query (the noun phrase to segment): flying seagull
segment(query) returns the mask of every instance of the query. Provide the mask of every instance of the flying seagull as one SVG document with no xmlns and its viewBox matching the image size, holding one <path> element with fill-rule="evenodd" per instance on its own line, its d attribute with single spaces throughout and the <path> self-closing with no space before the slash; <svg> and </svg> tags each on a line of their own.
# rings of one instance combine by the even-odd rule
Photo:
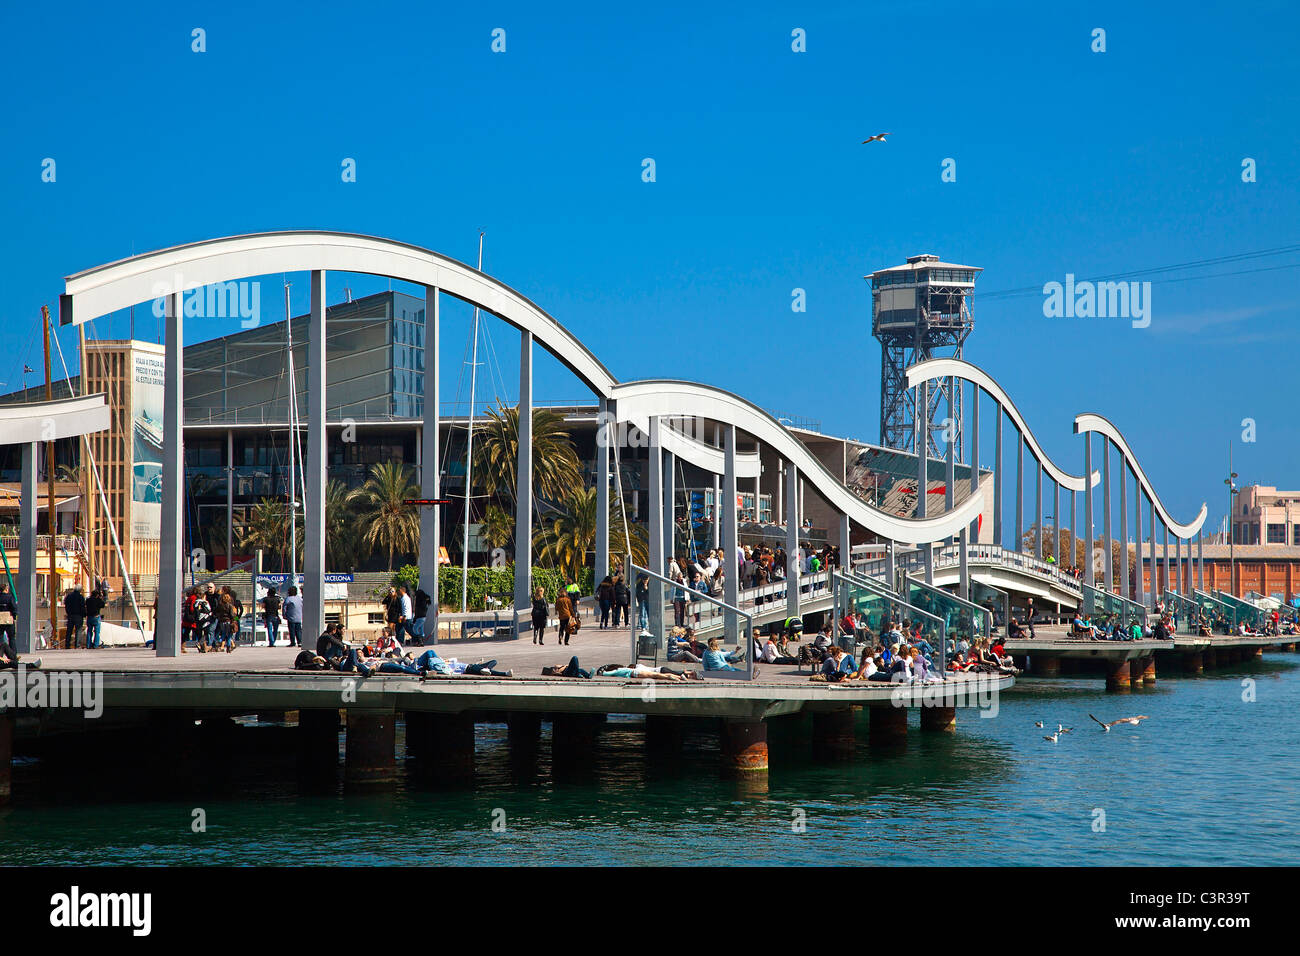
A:
<svg viewBox="0 0 1300 956">
<path fill-rule="evenodd" d="M 884 133 L 876 134 L 863 141 L 863 144 L 879 141 L 880 142 L 886 142 L 886 137 L 893 134 L 888 132 Z"/>
<path fill-rule="evenodd" d="M 1049 741 L 1053 743 L 1057 743 L 1059 734 L 1055 733 L 1048 736 L 1043 737 L 1044 740 Z"/>
<path fill-rule="evenodd" d="M 1121 724 L 1129 724 L 1136 725 L 1142 720 L 1150 718 L 1146 715 L 1140 715 L 1132 717 L 1121 718 L 1108 723 L 1101 721 L 1090 713 L 1088 716 L 1100 725 L 1107 733 L 1113 726 Z"/>
<path fill-rule="evenodd" d="M 1066 728 L 1062 725 L 1058 723 L 1057 734 L 1063 734 L 1072 732 L 1073 728 Z"/>
</svg>

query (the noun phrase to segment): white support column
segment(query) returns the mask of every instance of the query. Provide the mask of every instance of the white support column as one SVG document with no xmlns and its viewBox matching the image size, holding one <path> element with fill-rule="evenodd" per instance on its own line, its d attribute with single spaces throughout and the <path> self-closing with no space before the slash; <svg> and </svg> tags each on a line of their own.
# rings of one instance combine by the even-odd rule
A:
<svg viewBox="0 0 1300 956">
<path fill-rule="evenodd" d="M 326 430 L 327 382 L 326 276 L 324 270 L 312 270 L 310 278 L 310 306 L 307 348 L 307 393 L 308 419 L 305 485 L 303 492 L 305 523 L 303 575 L 303 647 L 312 648 L 324 629 L 325 505 L 327 470 L 327 434 Z"/>
<path fill-rule="evenodd" d="M 529 593 L 531 570 L 533 453 L 532 332 L 521 331 L 520 372 L 520 392 L 518 417 L 514 595 L 515 621 L 519 618 L 517 612 L 529 608 L 531 604 Z"/>
<path fill-rule="evenodd" d="M 995 408 L 995 451 L 994 474 L 994 499 L 993 530 L 994 540 L 993 544 L 998 547 L 1005 547 L 1002 518 L 1003 512 L 1003 486 L 1002 482 L 1003 460 L 1002 425 L 1004 416 L 1000 403 Z"/>
<path fill-rule="evenodd" d="M 727 424 L 724 428 L 724 478 L 723 482 L 724 522 L 721 545 L 723 552 L 722 565 L 725 569 L 723 601 L 729 605 L 738 607 L 738 572 L 736 559 L 738 536 L 736 503 L 738 494 L 736 464 L 737 438 L 735 425 Z M 725 635 L 727 644 L 739 642 L 739 622 L 734 612 L 728 611 L 725 616 Z"/>
<path fill-rule="evenodd" d="M 440 322 L 439 289 L 433 286 L 426 286 L 422 440 L 422 464 L 420 478 L 421 496 L 426 499 L 438 499 L 440 495 L 440 367 L 439 338 Z M 425 643 L 436 644 L 439 632 L 439 548 L 441 537 L 441 507 L 425 506 L 420 509 L 420 541 L 419 560 L 421 587 L 431 598 L 424 625 Z"/>
<path fill-rule="evenodd" d="M 37 465 L 40 444 L 28 442 L 22 445 L 21 457 L 20 526 L 18 593 L 14 595 L 18 608 L 15 651 L 20 654 L 31 654 L 35 647 L 37 600 L 37 538 L 38 534 Z"/>
<path fill-rule="evenodd" d="M 972 385 L 971 422 L 969 433 L 969 444 L 970 454 L 969 459 L 971 467 L 970 478 L 970 490 L 973 495 L 979 492 L 979 453 L 980 449 L 979 438 L 979 410 L 981 391 L 979 385 Z M 968 542 L 978 541 L 979 531 L 979 516 L 971 522 L 969 529 Z"/>
<path fill-rule="evenodd" d="M 1142 534 L 1143 522 L 1141 505 L 1142 501 L 1142 490 L 1140 482 L 1135 480 L 1135 527 L 1134 534 L 1135 548 L 1134 561 L 1135 599 L 1138 604 L 1145 607 L 1145 584 L 1143 576 L 1142 544 Z"/>
<path fill-rule="evenodd" d="M 1148 526 L 1150 531 L 1148 552 L 1149 551 L 1150 594 L 1152 605 L 1157 600 L 1162 590 L 1160 586 L 1158 567 L 1156 559 L 1156 517 L 1153 501 L 1148 501 L 1148 515 L 1149 519 Z"/>
<path fill-rule="evenodd" d="M 664 475 L 664 498 L 662 511 L 664 527 L 664 544 L 666 560 L 676 556 L 675 530 L 675 502 L 676 498 L 675 477 L 675 454 L 665 451 L 663 455 Z"/>
<path fill-rule="evenodd" d="M 839 529 L 840 551 L 841 567 L 844 569 L 850 569 L 851 565 L 851 547 L 850 538 L 851 530 L 849 517 L 846 515 L 841 515 L 839 519 Z"/>
<path fill-rule="evenodd" d="M 928 485 L 929 415 L 929 389 L 928 382 L 923 382 L 918 385 L 916 422 L 917 432 L 915 447 L 917 451 L 918 465 L 917 504 L 916 516 L 921 519 L 927 517 Z M 933 543 L 928 541 L 920 543 L 924 559 L 924 579 L 927 584 L 933 585 Z"/>
<path fill-rule="evenodd" d="M 801 517 L 798 510 L 798 497 L 799 475 L 797 466 L 792 462 L 785 462 L 784 477 L 786 500 L 786 577 L 787 617 L 800 617 L 800 602 L 799 579 L 800 572 L 799 551 L 799 531 Z"/>
<path fill-rule="evenodd" d="M 1203 552 L 1202 548 L 1203 532 L 1198 530 L 1196 546 L 1196 589 L 1204 589 L 1203 560 Z M 1291 595 L 1287 595 L 1288 601 Z"/>
<path fill-rule="evenodd" d="M 1111 521 L 1110 464 L 1112 456 L 1110 439 L 1103 435 L 1103 512 L 1104 570 L 1105 590 L 1109 593 L 1114 593 L 1113 580 L 1113 551 Z"/>
<path fill-rule="evenodd" d="M 1025 442 L 1023 433 L 1018 430 L 1017 435 L 1017 450 L 1015 496 L 1015 553 L 1021 553 L 1026 550 L 1023 542 L 1024 478 L 1023 462 Z"/>
<path fill-rule="evenodd" d="M 596 471 L 597 499 L 595 561 L 595 580 L 598 584 L 609 574 L 610 446 L 616 434 L 616 429 L 612 427 L 610 414 L 611 404 L 605 397 L 600 397 L 596 437 Z M 630 588 L 635 582 L 628 582 Z"/>
<path fill-rule="evenodd" d="M 1126 476 L 1127 465 L 1121 455 L 1119 474 L 1119 504 L 1120 526 L 1120 594 L 1126 599 L 1130 598 L 1131 593 L 1129 587 L 1129 566 L 1127 545 L 1128 541 L 1127 502 Z"/>
<path fill-rule="evenodd" d="M 662 481 L 661 423 L 659 417 L 650 417 L 647 471 L 648 483 L 648 503 L 647 510 L 649 569 L 657 574 L 666 574 L 667 568 L 664 537 L 664 525 L 661 515 L 663 498 Z M 663 618 L 665 597 L 663 584 L 655 576 L 648 580 L 649 596 L 649 631 L 662 642 L 661 647 L 666 650 L 667 642 Z"/>
<path fill-rule="evenodd" d="M 1036 460 L 1036 516 L 1035 557 L 1039 560 L 1043 560 L 1043 543 L 1044 539 L 1043 522 L 1043 467 L 1041 461 Z"/>
<path fill-rule="evenodd" d="M 1059 482 L 1053 480 L 1053 514 L 1054 534 L 1053 553 L 1058 569 L 1063 569 L 1066 565 L 1063 556 L 1063 543 L 1060 508 L 1060 487 Z"/>
<path fill-rule="evenodd" d="M 1085 440 L 1084 499 L 1084 515 L 1086 542 L 1084 557 L 1085 582 L 1093 588 L 1096 584 L 1094 570 L 1093 543 L 1093 515 L 1091 479 L 1092 469 L 1092 441 L 1090 432 L 1085 432 L 1083 436 Z"/>
<path fill-rule="evenodd" d="M 183 292 L 178 290 L 165 297 L 163 447 L 160 543 L 158 589 L 158 613 L 154 631 L 156 657 L 178 657 L 181 651 L 181 619 L 183 559 L 183 396 Z"/>
</svg>

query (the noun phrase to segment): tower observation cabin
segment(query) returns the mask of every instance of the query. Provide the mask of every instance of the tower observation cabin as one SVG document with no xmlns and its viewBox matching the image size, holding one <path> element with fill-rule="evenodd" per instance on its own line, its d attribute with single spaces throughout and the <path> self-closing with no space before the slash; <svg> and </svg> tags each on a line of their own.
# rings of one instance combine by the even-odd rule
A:
<svg viewBox="0 0 1300 956">
<path fill-rule="evenodd" d="M 940 261 L 937 255 L 925 254 L 909 257 L 905 264 L 877 271 L 867 276 L 872 288 L 873 335 L 882 346 L 880 444 L 897 450 L 915 451 L 917 390 L 907 388 L 905 373 L 910 366 L 937 357 L 962 358 L 965 341 L 973 329 L 972 299 L 974 284 L 982 268 Z M 957 460 L 963 460 L 961 389 L 946 385 L 930 389 L 927 413 L 930 456 L 940 457 L 937 439 L 944 430 L 939 405 L 947 404 L 946 417 L 952 419 Z"/>
</svg>

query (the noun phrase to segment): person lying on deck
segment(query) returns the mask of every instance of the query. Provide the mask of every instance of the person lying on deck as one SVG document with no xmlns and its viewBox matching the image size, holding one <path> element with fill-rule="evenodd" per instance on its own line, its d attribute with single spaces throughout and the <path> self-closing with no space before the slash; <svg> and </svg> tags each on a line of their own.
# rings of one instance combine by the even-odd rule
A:
<svg viewBox="0 0 1300 956">
<path fill-rule="evenodd" d="M 665 682 L 683 682 L 702 679 L 698 672 L 692 671 L 675 671 L 666 667 L 655 667 L 641 664 L 625 667 L 611 664 L 603 666 L 597 670 L 596 676 L 612 677 L 626 679 L 646 679 Z"/>
</svg>

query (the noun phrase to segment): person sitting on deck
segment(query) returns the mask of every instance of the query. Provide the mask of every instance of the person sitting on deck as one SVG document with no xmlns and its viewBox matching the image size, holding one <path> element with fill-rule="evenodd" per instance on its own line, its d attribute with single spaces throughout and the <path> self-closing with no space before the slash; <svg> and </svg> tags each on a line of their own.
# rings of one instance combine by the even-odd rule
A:
<svg viewBox="0 0 1300 956">
<path fill-rule="evenodd" d="M 1012 640 L 1021 640 L 1026 638 L 1026 633 L 1019 623 L 1018 618 L 1012 617 L 1007 628 L 1007 639 Z"/>
<path fill-rule="evenodd" d="M 720 640 L 716 638 L 711 638 L 708 643 L 708 647 L 703 657 L 702 663 L 705 671 L 735 671 L 739 670 L 731 664 L 740 658 L 740 652 L 725 653 L 721 648 Z"/>
<path fill-rule="evenodd" d="M 1097 639 L 1096 631 L 1090 620 L 1084 616 L 1081 612 L 1076 614 L 1072 622 L 1071 636 L 1080 637 L 1085 637 L 1091 639 Z"/>
<path fill-rule="evenodd" d="M 370 676 L 370 667 L 359 659 L 356 651 L 343 641 L 339 635 L 342 627 L 336 623 L 327 626 L 317 642 L 317 655 L 325 660 L 336 671 L 348 673 L 355 671 L 360 673 L 362 677 Z"/>
<path fill-rule="evenodd" d="M 835 644 L 830 646 L 828 653 L 821 665 L 819 674 L 828 682 L 840 682 L 850 677 L 856 670 L 853 659 L 845 653 L 841 645 Z"/>
<path fill-rule="evenodd" d="M 873 654 L 873 648 L 868 645 L 863 650 L 857 670 L 852 674 L 852 678 L 856 680 L 863 680 L 870 679 L 872 675 L 879 671 L 879 665 L 877 664 Z"/>
<path fill-rule="evenodd" d="M 392 629 L 385 626 L 376 642 L 377 656 L 385 658 L 401 658 L 405 656 L 402 646 L 394 635 Z"/>
<path fill-rule="evenodd" d="M 785 655 L 772 635 L 769 635 L 762 647 L 761 659 L 766 663 L 783 665 L 798 664 L 797 657 Z"/>
<path fill-rule="evenodd" d="M 899 648 L 897 653 L 893 658 L 889 666 L 890 680 L 895 683 L 910 683 L 914 677 L 908 648 L 904 646 Z"/>
<path fill-rule="evenodd" d="M 830 645 L 829 633 L 824 629 L 819 631 L 812 645 L 800 645 L 798 660 L 799 665 L 808 664 L 821 664 L 827 656 L 827 650 Z"/>
<path fill-rule="evenodd" d="M 669 647 L 669 662 L 702 664 L 707 648 L 696 639 L 694 629 L 688 627 L 684 629 L 684 634 L 681 638 L 670 636 Z"/>
</svg>

